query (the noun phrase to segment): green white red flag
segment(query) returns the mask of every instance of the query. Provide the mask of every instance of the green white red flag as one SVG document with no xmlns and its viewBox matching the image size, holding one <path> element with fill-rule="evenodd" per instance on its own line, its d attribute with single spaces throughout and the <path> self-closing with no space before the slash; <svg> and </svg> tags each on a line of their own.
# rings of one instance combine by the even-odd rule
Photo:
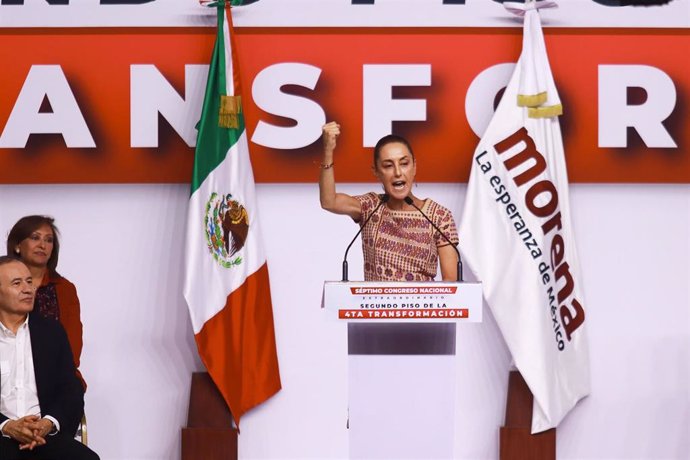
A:
<svg viewBox="0 0 690 460">
<path fill-rule="evenodd" d="M 199 125 L 187 220 L 184 291 L 200 356 L 210 375 L 226 401 L 238 426 L 241 416 L 253 407 L 267 400 L 281 388 L 277 356 L 268 270 L 261 235 L 253 176 L 241 100 L 239 72 L 234 50 L 232 21 L 229 1 L 207 2 L 218 9 L 217 33 Z"/>
</svg>

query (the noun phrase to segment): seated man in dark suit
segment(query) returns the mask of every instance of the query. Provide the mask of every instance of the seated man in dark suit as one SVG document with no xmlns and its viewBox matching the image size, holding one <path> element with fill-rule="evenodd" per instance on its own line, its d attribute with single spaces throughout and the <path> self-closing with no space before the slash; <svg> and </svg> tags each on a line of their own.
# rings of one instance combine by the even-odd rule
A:
<svg viewBox="0 0 690 460">
<path fill-rule="evenodd" d="M 36 315 L 30 315 L 34 302 L 35 288 L 29 269 L 20 261 L 3 255 L 0 259 L 0 434 L 0 459 L 98 460 L 98 455 L 73 438 L 83 412 L 83 388 L 76 375 L 71 350 L 65 333 L 59 322 L 44 319 Z"/>
</svg>

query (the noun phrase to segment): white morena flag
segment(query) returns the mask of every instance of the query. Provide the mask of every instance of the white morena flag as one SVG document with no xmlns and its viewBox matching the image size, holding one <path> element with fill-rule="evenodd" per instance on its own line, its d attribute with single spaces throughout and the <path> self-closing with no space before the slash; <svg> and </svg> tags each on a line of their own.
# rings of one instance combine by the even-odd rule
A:
<svg viewBox="0 0 690 460">
<path fill-rule="evenodd" d="M 184 291 L 200 356 L 214 382 L 224 397 L 238 426 L 240 418 L 245 412 L 269 398 L 281 388 L 276 349 L 268 271 L 257 214 L 257 202 L 240 95 L 240 83 L 236 57 L 233 53 L 233 33 L 229 1 L 202 2 L 218 9 L 218 27 L 199 127 L 187 220 Z"/>
<path fill-rule="evenodd" d="M 557 426 L 564 417 L 590 390 L 589 356 L 585 323 L 585 302 L 578 258 L 571 225 L 567 176 L 562 139 L 558 118 L 562 109 L 548 61 L 538 8 L 553 5 L 552 1 L 505 5 L 524 14 L 523 49 L 518 63 L 496 111 L 473 156 L 466 201 L 460 229 L 460 246 L 471 269 L 483 283 L 485 298 L 507 343 L 515 364 L 534 395 L 532 434 Z"/>
</svg>

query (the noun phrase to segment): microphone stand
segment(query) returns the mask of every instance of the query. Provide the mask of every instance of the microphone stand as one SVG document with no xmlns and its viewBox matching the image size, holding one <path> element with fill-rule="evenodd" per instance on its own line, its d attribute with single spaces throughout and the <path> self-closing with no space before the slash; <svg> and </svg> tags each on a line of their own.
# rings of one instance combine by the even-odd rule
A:
<svg viewBox="0 0 690 460">
<path fill-rule="evenodd" d="M 458 257 L 457 268 L 457 281 L 462 283 L 463 279 L 463 267 L 459 250 L 457 248 L 441 230 L 419 207 L 415 205 L 413 199 L 408 196 L 404 198 L 405 203 L 412 206 L 424 216 L 424 217 L 443 238 L 447 241 L 456 252 Z"/>
<path fill-rule="evenodd" d="M 384 204 L 389 200 L 389 196 L 386 194 L 382 194 L 384 195 L 380 195 L 380 202 L 371 214 L 367 218 L 361 226 L 359 230 L 354 237 L 348 246 L 345 252 L 344 259 L 342 265 L 342 281 L 344 282 L 348 281 L 348 269 L 347 256 L 350 249 L 353 244 L 362 231 L 369 221 L 377 212 L 383 204 Z"/>
</svg>

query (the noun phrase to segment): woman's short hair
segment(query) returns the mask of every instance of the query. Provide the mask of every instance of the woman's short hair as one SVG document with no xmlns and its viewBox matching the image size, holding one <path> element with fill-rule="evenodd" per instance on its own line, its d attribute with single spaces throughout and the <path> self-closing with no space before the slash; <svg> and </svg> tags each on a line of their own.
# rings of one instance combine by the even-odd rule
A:
<svg viewBox="0 0 690 460">
<path fill-rule="evenodd" d="M 15 248 L 35 231 L 44 226 L 48 226 L 52 229 L 53 235 L 53 249 L 50 257 L 47 263 L 47 267 L 50 274 L 57 274 L 56 270 L 59 256 L 59 232 L 54 223 L 54 218 L 46 216 L 36 215 L 32 215 L 23 217 L 17 221 L 10 231 L 7 238 L 7 255 L 19 258 L 19 254 L 15 254 Z"/>
<path fill-rule="evenodd" d="M 380 152 L 383 147 L 389 144 L 395 143 L 399 143 L 404 145 L 408 149 L 414 161 L 415 158 L 414 153 L 410 144 L 404 137 L 397 135 L 393 134 L 389 134 L 381 138 L 377 143 L 374 148 L 373 158 L 374 166 L 375 168 L 380 156 Z"/>
</svg>

